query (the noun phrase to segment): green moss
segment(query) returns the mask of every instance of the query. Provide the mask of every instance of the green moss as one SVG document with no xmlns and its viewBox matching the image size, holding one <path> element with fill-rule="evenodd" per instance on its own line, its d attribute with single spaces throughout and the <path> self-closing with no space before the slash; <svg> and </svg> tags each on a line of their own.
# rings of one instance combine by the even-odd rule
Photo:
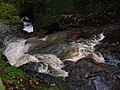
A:
<svg viewBox="0 0 120 90">
<path fill-rule="evenodd" d="M 21 18 L 18 16 L 18 12 L 16 8 L 16 7 L 11 4 L 7 4 L 5 3 L 1 0 L 0 1 L 0 20 L 4 20 L 6 24 L 12 25 L 16 23 L 19 23 Z"/>
</svg>

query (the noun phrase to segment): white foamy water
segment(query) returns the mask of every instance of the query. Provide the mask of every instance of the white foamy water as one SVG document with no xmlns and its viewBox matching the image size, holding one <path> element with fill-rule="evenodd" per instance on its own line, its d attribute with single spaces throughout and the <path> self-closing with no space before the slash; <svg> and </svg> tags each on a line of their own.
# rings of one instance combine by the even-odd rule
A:
<svg viewBox="0 0 120 90">
<path fill-rule="evenodd" d="M 37 51 L 33 54 L 32 55 L 28 53 L 29 50 L 32 45 L 24 43 L 28 40 L 19 40 L 15 42 L 9 43 L 6 48 L 3 54 L 6 56 L 10 64 L 15 66 L 18 67 L 27 63 L 32 62 L 38 62 L 36 63 L 42 62 L 41 65 L 39 67 L 35 67 L 38 68 L 38 72 L 48 74 L 54 76 L 63 77 L 67 77 L 69 73 L 64 70 L 61 69 L 64 67 L 64 62 L 62 61 L 71 61 L 75 62 L 83 58 L 91 58 L 96 62 L 100 63 L 104 63 L 105 61 L 101 53 L 100 52 L 96 52 L 93 50 L 95 50 L 94 46 L 100 42 L 103 38 L 104 40 L 104 36 L 103 34 L 99 34 L 99 35 L 89 39 L 85 40 L 86 39 L 81 39 L 77 41 L 72 41 L 63 43 L 59 43 L 55 45 L 49 46 L 40 50 L 42 52 L 37 52 Z M 42 63 L 43 63 L 45 64 L 42 65 Z M 32 49 L 34 49 L 33 47 Z"/>
<path fill-rule="evenodd" d="M 29 33 L 33 32 L 33 26 L 31 25 L 27 26 L 24 26 L 23 30 Z"/>
<path fill-rule="evenodd" d="M 24 19 L 28 20 L 27 21 L 23 21 L 23 30 L 29 33 L 33 32 L 34 30 L 33 31 L 33 27 L 32 23 L 28 22 L 29 21 L 28 17 L 24 17 Z"/>
<path fill-rule="evenodd" d="M 19 40 L 15 42 L 13 42 L 8 44 L 7 47 L 3 53 L 7 58 L 9 62 L 11 65 L 15 65 L 18 61 L 18 59 L 22 57 L 24 54 L 25 53 L 28 51 L 29 47 L 28 43 L 26 46 L 25 43 L 26 40 Z"/>
<path fill-rule="evenodd" d="M 36 54 L 38 55 L 33 55 L 38 59 L 39 59 L 40 62 L 44 62 L 48 63 L 51 67 L 57 69 L 62 69 L 60 68 L 64 67 L 64 63 L 55 55 L 49 54 Z"/>
</svg>

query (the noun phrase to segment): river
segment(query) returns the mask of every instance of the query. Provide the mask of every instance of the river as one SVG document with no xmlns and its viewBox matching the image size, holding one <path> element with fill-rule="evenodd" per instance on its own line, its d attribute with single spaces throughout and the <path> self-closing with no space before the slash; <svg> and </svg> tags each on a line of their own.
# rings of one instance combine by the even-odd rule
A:
<svg viewBox="0 0 120 90">
<path fill-rule="evenodd" d="M 62 31 L 53 33 L 44 37 L 45 38 L 40 38 L 36 36 L 32 36 L 32 35 L 28 38 L 27 39 L 23 37 L 17 37 L 12 33 L 10 28 L 16 28 L 14 27 L 8 27 L 1 23 L 0 29 L 1 47 L 6 47 L 5 51 L 3 53 L 7 58 L 10 64 L 27 70 L 25 71 L 31 74 L 34 74 L 45 82 L 47 82 L 55 84 L 61 87 L 65 87 L 69 90 L 120 90 L 120 86 L 119 88 L 120 82 L 120 24 L 118 23 L 110 24 L 99 28 L 93 27 L 77 28 L 69 28 L 69 30 Z"/>
</svg>

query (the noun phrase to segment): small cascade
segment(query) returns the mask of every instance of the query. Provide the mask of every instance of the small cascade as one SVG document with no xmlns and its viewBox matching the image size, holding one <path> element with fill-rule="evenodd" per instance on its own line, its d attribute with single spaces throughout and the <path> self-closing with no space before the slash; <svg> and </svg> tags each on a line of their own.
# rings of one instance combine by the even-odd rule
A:
<svg viewBox="0 0 120 90">
<path fill-rule="evenodd" d="M 22 22 L 23 20 L 23 30 L 29 33 L 33 32 L 33 26 L 31 22 L 30 24 L 30 19 L 29 21 L 28 17 L 25 16 L 25 18 L 24 16 Z"/>
<path fill-rule="evenodd" d="M 76 41 L 68 41 L 70 42 L 65 41 L 55 44 L 42 48 L 36 47 L 38 48 L 34 48 L 34 44 L 39 43 L 34 41 L 34 43 L 26 43 L 28 39 L 23 39 L 12 42 L 8 44 L 3 54 L 7 57 L 8 61 L 10 64 L 10 65 L 18 67 L 31 62 L 40 63 L 35 66 L 36 67 L 38 71 L 37 72 L 48 74 L 52 76 L 63 77 L 67 77 L 69 73 L 62 69 L 64 66 L 64 61 L 71 61 L 76 62 L 81 59 L 84 58 L 92 58 L 93 61 L 100 63 L 104 63 L 105 61 L 101 53 L 99 52 L 95 52 L 95 50 L 94 46 L 98 44 L 99 42 L 100 41 L 104 39 L 104 37 L 103 33 L 89 39 L 80 39 Z M 49 41 L 45 40 L 39 39 L 40 43 L 42 40 L 42 43 L 49 43 Z M 33 49 L 34 53 L 31 54 L 31 53 Z"/>
</svg>

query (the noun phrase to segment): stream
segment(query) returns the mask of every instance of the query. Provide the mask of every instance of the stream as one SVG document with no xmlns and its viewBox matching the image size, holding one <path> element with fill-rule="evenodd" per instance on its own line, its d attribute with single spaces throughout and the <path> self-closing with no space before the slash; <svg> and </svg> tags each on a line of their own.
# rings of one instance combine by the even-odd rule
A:
<svg viewBox="0 0 120 90">
<path fill-rule="evenodd" d="M 6 47 L 3 53 L 10 65 L 15 66 L 21 68 L 27 72 L 35 75 L 39 78 L 45 82 L 55 84 L 68 90 L 120 90 L 120 86 L 119 88 L 120 82 L 120 24 L 118 23 L 111 24 L 98 28 L 94 27 L 76 28 L 70 28 L 67 30 L 52 33 L 42 38 L 36 36 L 32 36 L 26 39 L 27 38 L 21 37 L 16 37 L 12 32 L 13 28 L 16 29 L 16 27 L 10 27 L 0 22 L 0 48 L 5 47 Z"/>
</svg>

